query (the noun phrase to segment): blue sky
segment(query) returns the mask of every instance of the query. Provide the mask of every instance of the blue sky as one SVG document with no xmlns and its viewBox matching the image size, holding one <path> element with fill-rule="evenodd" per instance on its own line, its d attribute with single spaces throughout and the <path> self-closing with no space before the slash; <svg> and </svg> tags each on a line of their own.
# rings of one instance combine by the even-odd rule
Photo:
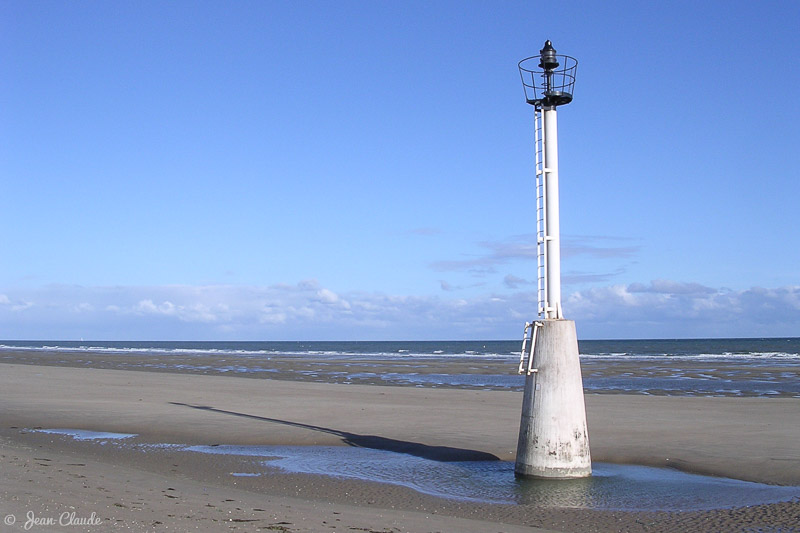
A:
<svg viewBox="0 0 800 533">
<path fill-rule="evenodd" d="M 537 53 L 546 39 L 579 62 L 574 102 L 559 111 L 564 315 L 577 321 L 579 338 L 800 336 L 800 99 L 799 2 L 557 2 L 551 18 L 545 4 L 533 2 L 2 2 L 0 7 L 0 339 L 515 339 L 534 314 L 533 108 L 525 104 L 516 62 Z"/>
</svg>

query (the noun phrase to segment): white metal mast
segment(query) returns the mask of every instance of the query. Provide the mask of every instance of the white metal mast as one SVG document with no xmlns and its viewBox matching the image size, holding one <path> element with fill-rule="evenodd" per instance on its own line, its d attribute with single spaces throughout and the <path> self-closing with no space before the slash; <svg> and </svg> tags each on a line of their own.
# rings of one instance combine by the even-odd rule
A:
<svg viewBox="0 0 800 533">
<path fill-rule="evenodd" d="M 538 315 L 542 318 L 564 318 L 561 303 L 560 246 L 557 129 L 557 116 L 555 107 L 542 109 L 537 107 L 535 113 L 537 236 Z"/>
<path fill-rule="evenodd" d="M 557 117 L 556 106 L 544 108 L 538 112 L 539 117 L 543 116 L 543 128 L 544 164 L 542 170 L 545 195 L 544 210 L 545 231 L 544 238 L 545 285 L 545 318 L 562 319 L 563 315 L 561 304 L 560 231 L 559 216 L 559 189 L 557 131 Z"/>
</svg>

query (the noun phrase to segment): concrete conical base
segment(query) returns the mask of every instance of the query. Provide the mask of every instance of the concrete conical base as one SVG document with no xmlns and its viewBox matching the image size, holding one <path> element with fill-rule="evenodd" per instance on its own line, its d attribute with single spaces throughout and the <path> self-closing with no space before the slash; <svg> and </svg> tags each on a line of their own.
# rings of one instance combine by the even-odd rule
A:
<svg viewBox="0 0 800 533">
<path fill-rule="evenodd" d="M 570 478 L 591 476 L 591 460 L 587 429 L 584 398 L 576 332 L 574 321 L 547 319 L 539 328 L 533 355 L 533 368 L 539 371 L 527 375 L 523 399 L 522 413 L 515 468 L 517 477 Z"/>
</svg>

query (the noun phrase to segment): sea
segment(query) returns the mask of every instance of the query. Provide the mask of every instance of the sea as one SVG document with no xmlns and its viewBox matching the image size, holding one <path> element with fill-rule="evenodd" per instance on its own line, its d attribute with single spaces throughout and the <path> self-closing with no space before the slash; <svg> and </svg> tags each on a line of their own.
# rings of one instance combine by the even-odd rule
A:
<svg viewBox="0 0 800 533">
<path fill-rule="evenodd" d="M 233 341 L 9 341 L 0 341 L 0 362 L 205 374 L 220 374 L 244 377 L 355 384 L 376 384 L 421 387 L 502 390 L 522 390 L 525 381 L 517 372 L 521 346 L 519 341 L 262 341 L 255 342 Z M 686 396 L 731 396 L 735 397 L 800 398 L 800 338 L 745 338 L 735 339 L 581 340 L 579 347 L 584 386 L 587 393 Z"/>
</svg>

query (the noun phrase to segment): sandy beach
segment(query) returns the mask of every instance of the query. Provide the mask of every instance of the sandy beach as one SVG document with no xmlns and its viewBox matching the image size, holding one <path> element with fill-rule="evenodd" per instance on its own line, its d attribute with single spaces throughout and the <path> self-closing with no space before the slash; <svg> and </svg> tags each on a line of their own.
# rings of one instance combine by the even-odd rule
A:
<svg viewBox="0 0 800 533">
<path fill-rule="evenodd" d="M 429 496 L 401 486 L 304 474 L 279 474 L 255 477 L 231 477 L 243 460 L 236 457 L 189 455 L 162 448 L 145 454 L 137 447 L 121 447 L 33 431 L 37 428 L 65 428 L 135 434 L 137 443 L 352 446 L 400 451 L 439 460 L 494 458 L 514 460 L 521 398 L 519 392 L 314 383 L 219 376 L 0 363 L 0 453 L 3 457 L 0 493 L 3 516 L 13 515 L 17 522 L 2 531 L 21 531 L 29 512 L 43 519 L 74 511 L 76 522 L 95 513 L 96 523 L 68 526 L 76 531 L 261 531 L 672 531 L 800 532 L 800 501 L 727 509 L 679 512 L 631 512 L 466 502 Z M 800 399 L 710 398 L 618 395 L 587 395 L 587 412 L 593 461 L 673 467 L 685 471 L 779 485 L 800 485 Z M 31 530 L 64 531 L 64 526 L 43 521 Z"/>
</svg>

